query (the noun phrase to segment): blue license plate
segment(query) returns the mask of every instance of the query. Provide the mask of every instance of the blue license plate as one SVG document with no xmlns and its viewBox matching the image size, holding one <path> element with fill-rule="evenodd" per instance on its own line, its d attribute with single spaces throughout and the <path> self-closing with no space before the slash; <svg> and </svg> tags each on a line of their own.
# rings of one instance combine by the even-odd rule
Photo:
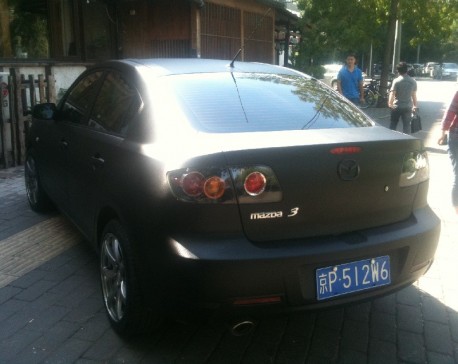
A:
<svg viewBox="0 0 458 364">
<path fill-rule="evenodd" d="M 316 274 L 317 296 L 317 300 L 323 300 L 342 295 L 386 285 L 391 284 L 390 265 L 390 259 L 388 255 L 379 257 L 363 260 L 332 266 L 317 269 Z"/>
</svg>

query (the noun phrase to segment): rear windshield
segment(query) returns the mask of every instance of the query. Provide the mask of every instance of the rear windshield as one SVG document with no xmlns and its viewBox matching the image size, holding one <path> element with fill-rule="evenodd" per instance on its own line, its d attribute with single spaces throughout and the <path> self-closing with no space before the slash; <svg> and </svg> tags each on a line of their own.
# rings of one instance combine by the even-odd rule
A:
<svg viewBox="0 0 458 364">
<path fill-rule="evenodd" d="M 167 89 L 172 90 L 176 93 L 177 100 L 187 117 L 196 129 L 207 132 L 221 133 L 267 131 L 365 127 L 374 125 L 370 119 L 353 105 L 339 97 L 329 88 L 324 86 L 318 81 L 297 75 L 260 74 L 256 73 L 229 73 L 177 75 L 166 77 Z"/>
</svg>

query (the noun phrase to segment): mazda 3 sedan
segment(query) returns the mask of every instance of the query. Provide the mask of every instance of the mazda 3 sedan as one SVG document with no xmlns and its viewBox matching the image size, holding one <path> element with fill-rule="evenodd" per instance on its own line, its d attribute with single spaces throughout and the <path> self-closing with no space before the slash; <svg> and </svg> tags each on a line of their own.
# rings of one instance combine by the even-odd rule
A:
<svg viewBox="0 0 458 364">
<path fill-rule="evenodd" d="M 28 199 L 33 210 L 40 211 L 56 207 L 72 220 L 98 252 L 103 298 L 110 322 L 118 333 L 129 335 L 158 325 L 162 318 L 185 308 L 230 314 L 323 308 L 365 300 L 391 293 L 417 280 L 432 264 L 440 232 L 440 221 L 427 204 L 429 171 L 427 155 L 421 140 L 378 125 L 356 107 L 318 80 L 290 69 L 264 64 L 195 59 L 111 60 L 88 69 L 78 78 L 58 104 L 41 104 L 34 107 L 32 125 L 28 134 L 25 176 Z"/>
</svg>

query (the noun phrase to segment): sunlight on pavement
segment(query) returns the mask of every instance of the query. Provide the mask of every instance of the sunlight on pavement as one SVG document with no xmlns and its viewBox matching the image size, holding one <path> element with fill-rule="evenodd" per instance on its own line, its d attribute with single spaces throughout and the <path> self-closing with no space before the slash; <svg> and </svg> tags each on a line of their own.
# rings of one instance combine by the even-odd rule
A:
<svg viewBox="0 0 458 364">
<path fill-rule="evenodd" d="M 33 226 L 4 240 L 0 241 L 0 288 L 5 286 L 20 277 L 29 272 L 78 243 L 82 240 L 81 236 L 77 233 L 75 228 L 62 216 L 56 216 Z"/>
<path fill-rule="evenodd" d="M 456 283 L 456 257 L 458 257 L 458 217 L 451 203 L 451 193 L 453 174 L 446 146 L 440 146 L 436 143 L 440 133 L 440 123 L 443 114 L 456 89 L 456 84 L 443 82 L 429 83 L 427 88 L 422 86 L 420 81 L 418 96 L 420 105 L 423 103 L 434 104 L 434 106 L 422 113 L 423 121 L 427 129 L 423 135 L 428 152 L 430 164 L 430 185 L 428 199 L 429 204 L 442 221 L 442 227 L 440 239 L 434 263 L 429 271 L 415 285 L 440 301 L 453 310 L 458 312 L 458 287 Z"/>
</svg>

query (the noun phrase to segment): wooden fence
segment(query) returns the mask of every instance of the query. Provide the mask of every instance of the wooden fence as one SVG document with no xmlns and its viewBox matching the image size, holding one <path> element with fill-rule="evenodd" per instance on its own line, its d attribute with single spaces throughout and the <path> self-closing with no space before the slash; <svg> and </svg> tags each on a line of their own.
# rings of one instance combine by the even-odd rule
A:
<svg viewBox="0 0 458 364">
<path fill-rule="evenodd" d="M 0 112 L 0 168 L 7 168 L 23 164 L 25 160 L 25 145 L 26 135 L 31 121 L 30 117 L 30 113 L 34 105 L 38 103 L 52 102 L 56 102 L 56 98 L 55 81 L 52 75 L 47 76 L 41 75 L 35 79 L 33 75 L 26 76 L 20 74 L 18 69 L 11 68 L 6 83 L 4 78 L 0 84 L 0 103 L 1 107 Z"/>
</svg>

